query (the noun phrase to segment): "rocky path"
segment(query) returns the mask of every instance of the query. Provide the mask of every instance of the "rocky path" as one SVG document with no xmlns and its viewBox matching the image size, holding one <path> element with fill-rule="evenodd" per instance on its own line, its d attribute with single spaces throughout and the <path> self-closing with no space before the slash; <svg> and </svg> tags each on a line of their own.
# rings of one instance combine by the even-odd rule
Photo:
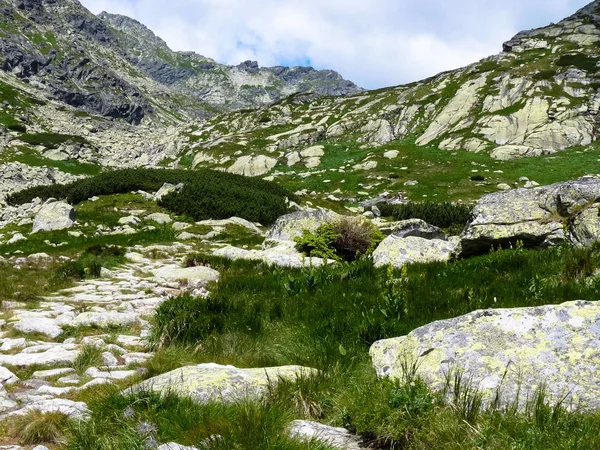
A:
<svg viewBox="0 0 600 450">
<path fill-rule="evenodd" d="M 25 414 L 32 410 L 47 412 L 59 411 L 74 417 L 85 417 L 88 412 L 86 404 L 72 400 L 81 391 L 94 385 L 103 384 L 138 376 L 144 371 L 143 364 L 153 354 L 148 350 L 149 320 L 156 307 L 170 296 L 189 290 L 196 295 L 206 295 L 204 284 L 218 278 L 218 272 L 205 267 L 181 268 L 181 259 L 192 248 L 181 243 L 170 246 L 137 247 L 127 254 L 128 263 L 114 270 L 104 270 L 101 279 L 83 281 L 72 287 L 45 298 L 33 309 L 24 303 L 4 302 L 5 316 L 0 335 L 0 418 Z M 92 347 L 99 349 L 100 360 L 87 368 L 84 360 Z"/>
</svg>

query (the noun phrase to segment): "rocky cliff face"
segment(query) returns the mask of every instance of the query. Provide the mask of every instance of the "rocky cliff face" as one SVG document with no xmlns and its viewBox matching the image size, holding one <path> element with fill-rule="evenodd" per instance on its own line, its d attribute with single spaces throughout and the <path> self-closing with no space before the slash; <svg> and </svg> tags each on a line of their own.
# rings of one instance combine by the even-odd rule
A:
<svg viewBox="0 0 600 450">
<path fill-rule="evenodd" d="M 362 91 L 355 84 L 342 78 L 337 72 L 329 70 L 316 70 L 311 67 L 281 67 L 261 68 L 256 61 L 246 61 L 236 66 L 226 66 L 193 52 L 174 52 L 159 38 L 141 23 L 127 17 L 103 12 L 98 17 L 113 30 L 117 44 L 129 61 L 138 69 L 160 83 L 199 100 L 218 110 L 245 108 L 267 104 L 297 92 L 311 92 L 321 95 L 335 96 L 352 94 Z"/>
</svg>

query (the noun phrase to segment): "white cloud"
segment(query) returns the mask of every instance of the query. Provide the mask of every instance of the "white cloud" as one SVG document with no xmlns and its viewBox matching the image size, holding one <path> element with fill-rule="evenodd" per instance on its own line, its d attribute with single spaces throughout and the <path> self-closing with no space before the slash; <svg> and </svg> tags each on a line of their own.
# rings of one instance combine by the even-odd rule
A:
<svg viewBox="0 0 600 450">
<path fill-rule="evenodd" d="M 551 21 L 558 21 L 586 4 L 585 0 L 418 0 L 171 0 L 167 3 L 160 0 L 81 0 L 95 14 L 103 10 L 130 16 L 145 24 L 176 50 L 192 50 L 226 64 L 236 64 L 247 59 L 257 60 L 264 66 L 309 60 L 316 68 L 332 68 L 363 87 L 374 88 L 413 81 L 468 64 L 500 51 L 502 43 L 521 30 L 545 25 Z"/>
</svg>

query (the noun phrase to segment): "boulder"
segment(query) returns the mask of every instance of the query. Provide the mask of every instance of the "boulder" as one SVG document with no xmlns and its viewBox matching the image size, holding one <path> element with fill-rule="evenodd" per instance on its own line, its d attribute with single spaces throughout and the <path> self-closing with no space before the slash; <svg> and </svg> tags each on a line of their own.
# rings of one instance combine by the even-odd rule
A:
<svg viewBox="0 0 600 450">
<path fill-rule="evenodd" d="M 463 388 L 468 386 L 479 390 L 488 405 L 499 392 L 501 405 L 517 404 L 522 407 L 528 396 L 532 396 L 536 390 L 545 387 L 548 402 L 557 402 L 565 398 L 564 406 L 571 408 L 600 409 L 600 384 L 597 379 L 600 365 L 600 302 L 575 301 L 558 305 L 524 308 L 480 310 L 456 318 L 438 321 L 414 330 L 406 336 L 375 342 L 369 351 L 378 376 L 402 378 L 404 369 L 415 364 L 416 372 L 433 390 L 442 390 L 446 387 L 449 396 L 460 393 L 451 392 L 455 387 L 454 378 L 461 373 Z"/>
<path fill-rule="evenodd" d="M 377 268 L 391 264 L 394 268 L 400 268 L 406 264 L 434 262 L 439 261 L 441 262 L 450 260 L 457 248 L 457 240 L 426 239 L 419 237 L 411 236 L 404 238 L 392 235 L 384 239 L 375 250 L 372 255 L 374 264 Z"/>
<path fill-rule="evenodd" d="M 246 398 L 258 398 L 266 391 L 269 386 L 277 383 L 280 379 L 293 380 L 300 376 L 305 376 L 314 374 L 316 370 L 299 366 L 287 366 L 267 368 L 240 369 L 230 366 L 209 363 L 183 367 L 175 370 L 149 379 L 126 390 L 126 393 L 141 391 L 152 391 L 160 393 L 172 393 L 188 397 L 199 403 L 214 401 L 234 402 Z"/>
<path fill-rule="evenodd" d="M 401 238 L 405 238 L 411 236 L 427 239 L 434 239 L 447 240 L 447 235 L 438 227 L 431 225 L 420 219 L 411 219 L 397 222 L 391 234 L 394 236 Z"/>
<path fill-rule="evenodd" d="M 70 228 L 75 224 L 76 216 L 74 208 L 65 202 L 53 202 L 43 206 L 35 217 L 33 225 L 33 233 L 40 231 L 48 231 L 61 230 Z"/>
<path fill-rule="evenodd" d="M 315 232 L 317 228 L 323 224 L 333 222 L 342 217 L 333 211 L 322 209 L 316 209 L 318 210 L 299 211 L 279 217 L 267 233 L 265 239 L 265 247 L 276 245 L 281 241 L 292 241 L 303 234 L 303 230 L 307 230 L 311 232 Z"/>
<path fill-rule="evenodd" d="M 89 311 L 91 312 L 84 312 L 77 315 L 70 325 L 74 327 L 95 327 L 102 328 L 121 327 L 128 326 L 140 323 L 140 319 L 137 313 L 129 312 L 119 312 L 115 311 L 95 312 Z"/>
<path fill-rule="evenodd" d="M 183 281 L 187 283 L 191 286 L 205 285 L 209 282 L 216 282 L 219 278 L 219 272 L 211 268 L 202 266 L 183 268 L 176 265 L 166 265 L 153 271 L 156 278 L 167 282 L 172 282 Z"/>
<path fill-rule="evenodd" d="M 233 165 L 227 169 L 227 172 L 252 177 L 267 174 L 277 163 L 276 159 L 262 155 L 256 156 L 243 156 L 237 159 Z"/>
<path fill-rule="evenodd" d="M 262 261 L 267 264 L 276 266 L 297 268 L 313 266 L 314 267 L 323 265 L 325 262 L 322 258 L 312 257 L 307 257 L 303 254 L 297 251 L 293 242 L 282 242 L 278 245 L 262 250 L 248 250 L 231 246 L 224 246 L 214 251 L 212 255 L 223 257 L 234 260 L 241 259 L 257 261 Z M 334 260 L 328 260 L 327 263 L 334 264 Z"/>
<path fill-rule="evenodd" d="M 595 203 L 600 197 L 600 179 L 589 178 L 582 179 L 529 189 L 524 188 L 490 194 L 482 197 L 473 210 L 473 219 L 460 237 L 462 256 L 470 256 L 487 252 L 493 246 L 507 247 L 516 245 L 516 241 L 522 241 L 524 245 L 529 247 L 557 245 L 568 240 L 569 236 L 577 242 L 589 242 L 593 237 L 595 222 L 593 212 L 585 212 L 591 208 L 595 208 Z M 575 219 L 574 233 L 569 234 L 569 225 Z"/>
<path fill-rule="evenodd" d="M 177 184 L 179 185 L 175 185 L 168 183 L 164 183 L 162 187 L 155 193 L 153 197 L 154 201 L 159 201 L 164 197 L 169 194 L 173 192 L 179 192 L 183 187 L 183 183 Z"/>
<path fill-rule="evenodd" d="M 62 333 L 62 329 L 56 320 L 50 318 L 38 317 L 24 317 L 14 324 L 13 328 L 16 330 L 26 334 L 33 333 L 39 333 L 54 339 Z"/>
<path fill-rule="evenodd" d="M 167 214 L 163 213 L 154 213 L 147 216 L 146 215 L 146 219 L 161 224 L 167 224 L 173 222 L 172 218 Z"/>
<path fill-rule="evenodd" d="M 600 204 L 596 204 L 585 210 L 575 216 L 572 222 L 570 239 L 574 243 L 585 246 L 590 246 L 600 239 Z"/>
<path fill-rule="evenodd" d="M 296 420 L 289 425 L 288 432 L 289 436 L 295 439 L 310 442 L 315 441 L 319 441 L 335 449 L 346 450 L 361 450 L 360 440 L 357 436 L 353 435 L 345 428 L 338 428 L 324 425 L 317 422 L 304 420 Z"/>
</svg>

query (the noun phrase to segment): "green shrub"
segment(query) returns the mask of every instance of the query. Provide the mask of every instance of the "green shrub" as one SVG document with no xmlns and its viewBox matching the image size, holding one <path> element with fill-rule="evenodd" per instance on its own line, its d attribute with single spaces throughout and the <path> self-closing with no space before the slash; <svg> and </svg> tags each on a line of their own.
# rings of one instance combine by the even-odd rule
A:
<svg viewBox="0 0 600 450">
<path fill-rule="evenodd" d="M 311 257 L 317 257 L 327 259 L 339 260 L 339 257 L 335 254 L 334 245 L 339 237 L 331 223 L 321 224 L 314 234 L 307 230 L 304 230 L 302 236 L 295 238 L 296 246 L 297 250 Z"/>
<path fill-rule="evenodd" d="M 165 183 L 177 184 L 185 183 L 180 193 L 172 193 L 164 197 L 159 204 L 176 213 L 189 216 L 196 220 L 211 219 L 222 219 L 236 216 L 269 225 L 286 212 L 286 198 L 294 199 L 293 195 L 277 184 L 257 179 L 205 169 L 192 171 L 161 169 L 124 169 L 104 173 L 68 184 L 60 184 L 34 187 L 12 194 L 6 199 L 10 205 L 19 205 L 30 201 L 37 197 L 45 200 L 51 197 L 66 199 L 72 204 L 76 204 L 95 196 L 127 193 L 138 190 L 157 191 Z"/>
<path fill-rule="evenodd" d="M 52 133 L 35 133 L 29 134 L 25 133 L 20 136 L 19 139 L 31 145 L 41 145 L 47 148 L 57 148 L 61 144 L 68 142 L 73 142 L 86 143 L 87 141 L 80 136 L 71 135 L 67 135 Z"/>
<path fill-rule="evenodd" d="M 472 210 L 471 206 L 446 202 L 441 203 L 428 201 L 419 203 L 410 203 L 398 205 L 392 205 L 385 203 L 377 205 L 383 216 L 392 217 L 396 220 L 420 219 L 430 224 L 446 230 L 451 234 L 460 233 L 466 224 L 471 220 Z"/>
<path fill-rule="evenodd" d="M 361 217 L 344 217 L 337 221 L 321 225 L 314 234 L 305 229 L 303 235 L 295 239 L 297 250 L 309 256 L 336 260 L 353 261 L 358 257 L 371 253 L 379 243 L 383 240 L 383 236 L 379 230 L 367 220 Z"/>
<path fill-rule="evenodd" d="M 598 59 L 589 56 L 581 53 L 575 54 L 569 54 L 563 55 L 557 60 L 556 65 L 562 67 L 573 66 L 581 70 L 592 72 L 596 72 L 597 68 L 596 66 Z"/>
<path fill-rule="evenodd" d="M 25 133 L 27 130 L 26 126 L 22 124 L 14 123 L 7 125 L 8 130 L 20 132 Z"/>
</svg>

